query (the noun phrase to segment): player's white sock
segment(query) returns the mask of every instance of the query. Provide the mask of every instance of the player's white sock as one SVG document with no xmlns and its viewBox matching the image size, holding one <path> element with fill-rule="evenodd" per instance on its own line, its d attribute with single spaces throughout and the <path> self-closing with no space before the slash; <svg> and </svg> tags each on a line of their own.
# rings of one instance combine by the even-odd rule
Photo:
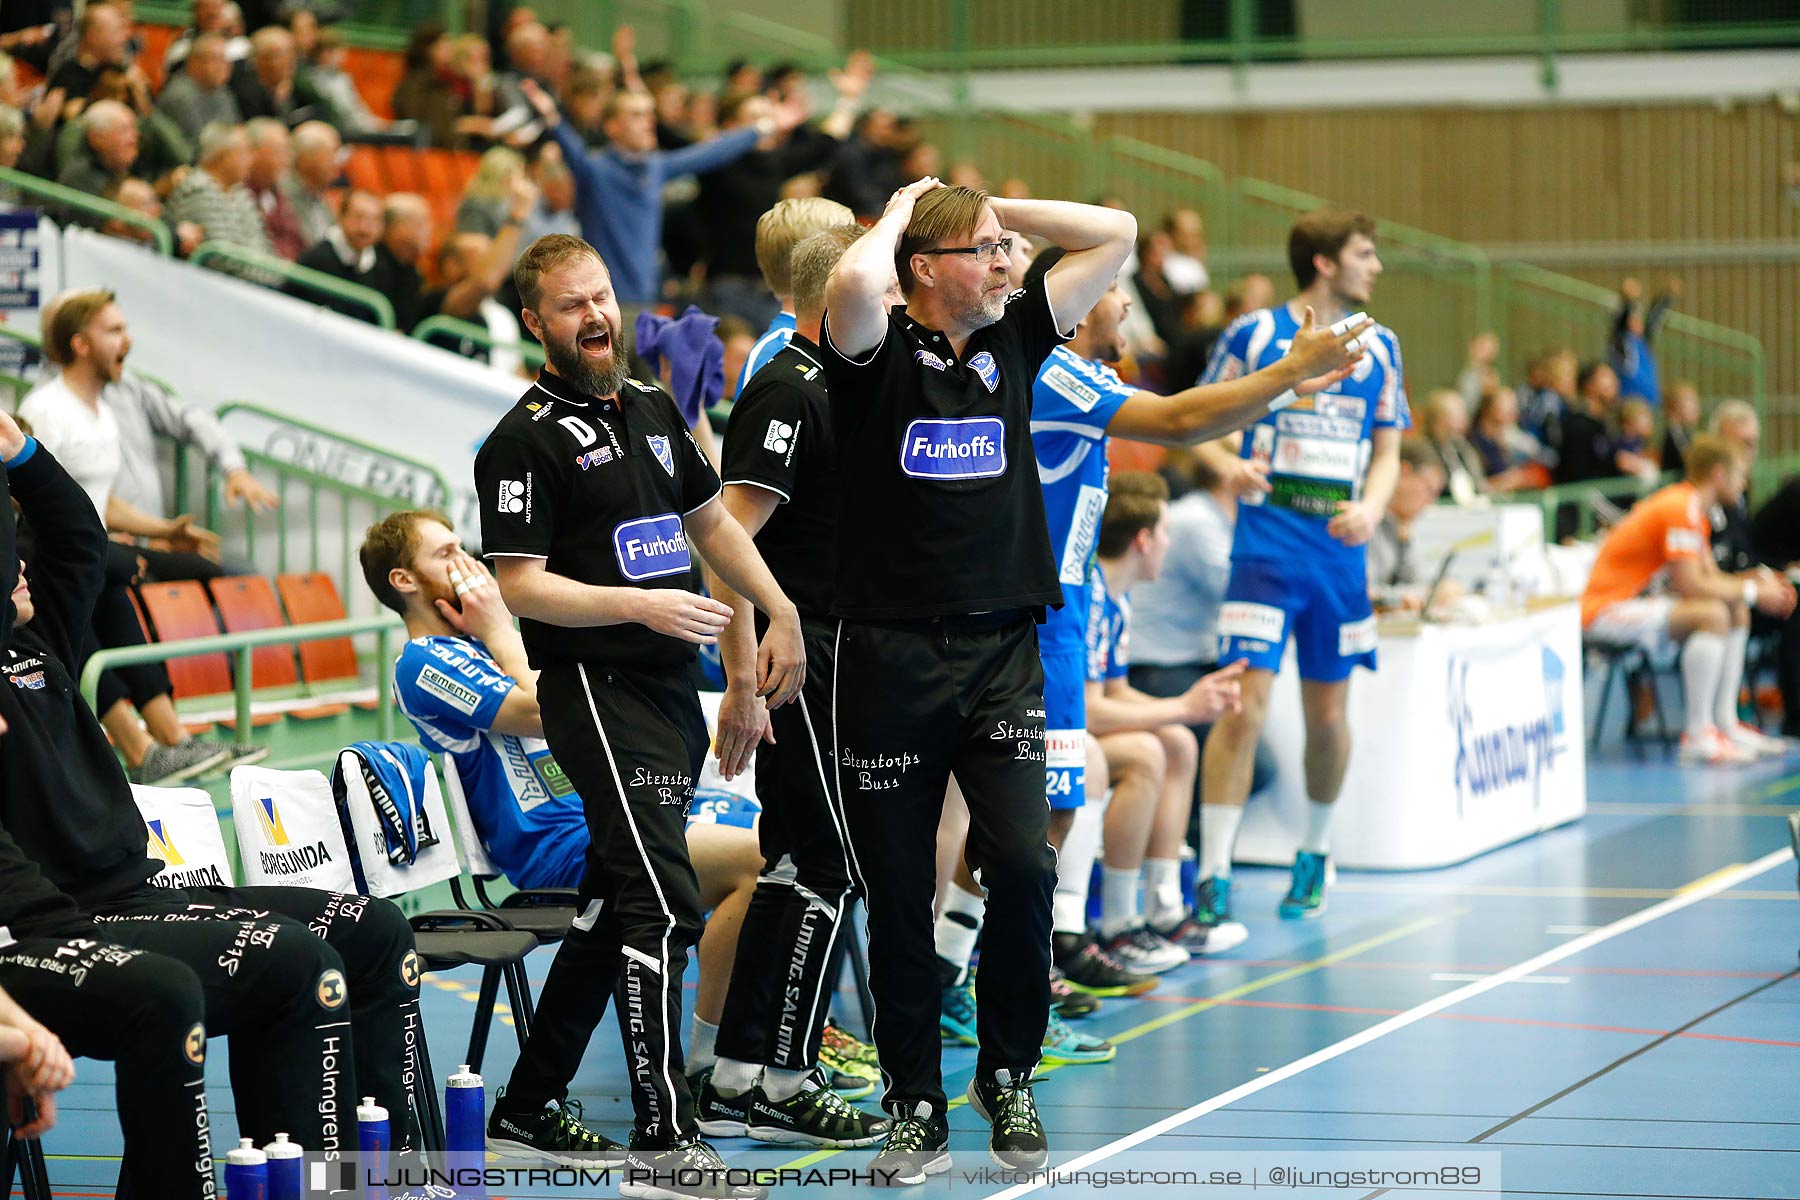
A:
<svg viewBox="0 0 1800 1200">
<path fill-rule="evenodd" d="M 1322 803 L 1308 799 L 1305 831 L 1298 847 L 1302 851 L 1323 855 L 1329 853 L 1329 827 L 1335 808 L 1334 803 Z"/>
<path fill-rule="evenodd" d="M 969 963 L 981 930 L 985 908 L 985 898 L 982 894 L 970 893 L 952 880 L 945 899 L 943 909 L 935 924 L 934 939 L 937 954 L 955 973 L 952 981 L 958 985 L 966 978 Z"/>
<path fill-rule="evenodd" d="M 1242 806 L 1202 803 L 1200 810 L 1200 843 L 1198 873 L 1199 879 L 1229 878 L 1231 873 L 1231 855 L 1244 810 Z"/>
<path fill-rule="evenodd" d="M 1125 869 L 1103 867 L 1103 903 L 1100 933 L 1103 938 L 1109 938 L 1141 922 L 1138 906 L 1139 869 L 1135 868 Z"/>
<path fill-rule="evenodd" d="M 812 1073 L 810 1070 L 787 1070 L 770 1067 L 763 1070 L 762 1081 L 762 1089 L 769 1100 L 777 1102 L 791 1098 L 799 1093 Z"/>
<path fill-rule="evenodd" d="M 1083 807 L 1077 810 L 1058 857 L 1056 889 L 1053 900 L 1053 930 L 1057 933 L 1082 934 L 1087 930 L 1087 907 L 1093 864 L 1098 856 L 1103 833 L 1106 802 L 1104 797 L 1097 802 L 1091 794 Z"/>
<path fill-rule="evenodd" d="M 1180 887 L 1180 859 L 1146 858 L 1143 863 L 1144 903 L 1146 919 L 1151 926 L 1170 927 L 1182 918 L 1185 910 Z"/>
<path fill-rule="evenodd" d="M 1698 630 L 1690 635 L 1683 644 L 1681 669 L 1685 694 L 1685 714 L 1684 733 L 1691 738 L 1700 738 L 1713 723 L 1726 651 L 1727 640 L 1725 636 Z"/>
<path fill-rule="evenodd" d="M 689 1050 L 687 1056 L 687 1068 L 690 1073 L 713 1065 L 716 1059 L 715 1045 L 719 1027 L 704 1021 L 696 1013 L 693 1018 Z"/>
<path fill-rule="evenodd" d="M 1733 627 L 1724 639 L 1724 648 L 1713 723 L 1729 736 L 1739 725 L 1738 706 L 1739 694 L 1745 663 L 1749 630 L 1746 626 Z"/>
<path fill-rule="evenodd" d="M 764 1066 L 745 1062 L 721 1056 L 713 1065 L 712 1083 L 716 1090 L 728 1097 L 739 1095 L 752 1089 L 764 1073 Z M 689 1070 L 695 1069 L 690 1057 Z"/>
</svg>

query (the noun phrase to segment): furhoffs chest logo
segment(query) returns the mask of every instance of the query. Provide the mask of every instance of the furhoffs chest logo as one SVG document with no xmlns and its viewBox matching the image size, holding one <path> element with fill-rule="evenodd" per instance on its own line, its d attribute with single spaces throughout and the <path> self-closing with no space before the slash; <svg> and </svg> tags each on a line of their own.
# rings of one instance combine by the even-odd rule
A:
<svg viewBox="0 0 1800 1200">
<path fill-rule="evenodd" d="M 947 419 L 917 419 L 908 424 L 901 449 L 900 464 L 903 473 L 914 478 L 953 480 L 989 478 L 1003 475 L 1007 468 L 1005 445 L 1005 422 L 997 416 Z"/>
<path fill-rule="evenodd" d="M 627 580 L 634 581 L 686 572 L 691 568 L 686 535 L 680 516 L 671 512 L 625 522 L 616 527 L 613 534 L 616 559 L 621 573 Z"/>
</svg>

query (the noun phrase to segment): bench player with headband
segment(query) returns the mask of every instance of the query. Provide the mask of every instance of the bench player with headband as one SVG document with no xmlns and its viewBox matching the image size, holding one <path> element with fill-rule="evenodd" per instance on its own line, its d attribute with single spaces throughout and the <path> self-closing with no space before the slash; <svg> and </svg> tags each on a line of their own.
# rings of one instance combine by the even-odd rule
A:
<svg viewBox="0 0 1800 1200">
<path fill-rule="evenodd" d="M 1309 812 L 1280 914 L 1284 918 L 1316 917 L 1323 912 L 1331 818 L 1351 749 L 1346 704 L 1350 674 L 1357 665 L 1376 669 L 1376 629 L 1366 582 L 1366 543 L 1383 516 L 1398 477 L 1400 440 L 1410 421 L 1399 344 L 1392 332 L 1378 323 L 1358 338 L 1367 351 L 1347 379 L 1262 417 L 1245 434 L 1241 454 L 1268 464 L 1270 491 L 1240 503 L 1233 543 L 1231 577 L 1219 616 L 1220 662 L 1247 660 L 1241 711 L 1224 716 L 1207 739 L 1202 762 L 1204 804 L 1242 811 L 1273 681 L 1290 635 L 1295 639 L 1306 730 L 1304 762 Z M 1324 208 L 1300 216 L 1290 231 L 1288 254 L 1300 293 L 1284 305 L 1244 314 L 1223 333 L 1200 382 L 1222 382 L 1259 369 L 1288 355 L 1307 308 L 1340 328 L 1368 301 L 1382 267 L 1376 251 L 1374 223 L 1362 214 Z M 1216 919 L 1230 920 L 1228 890 L 1213 888 Z M 1209 831 L 1229 841 L 1235 836 L 1235 822 L 1213 822 Z"/>
</svg>

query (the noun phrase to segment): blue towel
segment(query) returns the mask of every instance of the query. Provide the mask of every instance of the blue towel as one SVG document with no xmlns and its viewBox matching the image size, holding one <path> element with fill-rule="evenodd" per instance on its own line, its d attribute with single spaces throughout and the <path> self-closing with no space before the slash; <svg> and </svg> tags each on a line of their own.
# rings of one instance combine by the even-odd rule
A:
<svg viewBox="0 0 1800 1200">
<path fill-rule="evenodd" d="M 395 865 L 410 865 L 415 862 L 420 849 L 438 843 L 424 806 L 427 773 L 432 769 L 428 755 L 418 746 L 410 743 L 362 741 L 346 748 L 355 756 L 383 833 L 388 861 Z M 347 793 L 340 760 L 333 772 L 333 790 L 348 832 Z"/>
<path fill-rule="evenodd" d="M 724 393 L 723 364 L 723 344 L 714 332 L 718 319 L 691 305 L 679 318 L 671 319 L 649 311 L 639 313 L 634 328 L 635 351 L 660 379 L 664 361 L 669 365 L 670 388 L 686 424 L 692 429 L 698 422 L 701 411 L 719 403 Z"/>
</svg>

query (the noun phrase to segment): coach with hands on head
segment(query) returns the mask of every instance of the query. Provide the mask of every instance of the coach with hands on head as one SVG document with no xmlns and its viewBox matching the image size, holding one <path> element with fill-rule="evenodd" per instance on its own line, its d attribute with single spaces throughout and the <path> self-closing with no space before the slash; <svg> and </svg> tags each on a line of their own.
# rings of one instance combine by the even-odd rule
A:
<svg viewBox="0 0 1800 1200">
<path fill-rule="evenodd" d="M 971 808 L 968 855 L 988 891 L 988 937 L 978 1018 L 981 1052 L 969 1098 L 991 1125 L 990 1153 L 1005 1166 L 1035 1168 L 1047 1161 L 1047 1142 L 1029 1092 L 1049 1011 L 1050 922 L 1055 857 L 1047 842 L 1043 687 L 1035 624 L 1061 598 L 1029 430 L 1032 386 L 1040 365 L 1110 286 L 1134 244 L 1137 222 L 1128 212 L 1057 201 L 1003 200 L 926 178 L 896 192 L 879 222 L 843 255 L 829 282 L 821 348 L 846 491 L 839 524 L 836 583 L 837 673 L 856 685 L 839 689 L 834 725 L 841 798 L 868 896 L 877 1047 L 889 1085 L 884 1101 L 897 1123 L 876 1163 L 910 1184 L 949 1167 L 931 921 L 937 827 L 948 777 L 954 771 Z M 1010 296 L 1007 228 L 1069 251 L 1053 270 Z M 882 296 L 896 272 L 907 306 L 888 314 Z"/>
<path fill-rule="evenodd" d="M 531 244 L 514 268 L 524 322 L 545 347 L 547 366 L 537 381 L 488 436 L 475 461 L 484 537 L 505 602 L 517 615 L 538 688 L 546 740 L 562 771 L 584 799 L 591 844 L 575 921 L 545 984 L 527 1046 L 489 1125 L 491 1146 L 536 1157 L 616 1152 L 618 1148 L 585 1128 L 565 1095 L 610 992 L 616 991 L 636 1114 L 631 1160 L 654 1169 L 723 1170 L 723 1163 L 699 1139 L 679 1041 L 682 971 L 703 924 L 699 891 L 686 849 L 684 822 L 709 737 L 688 669 L 696 644 L 712 644 L 732 614 L 725 604 L 688 592 L 690 536 L 718 575 L 770 617 L 757 657 L 757 686 L 772 708 L 792 700 L 805 680 L 805 658 L 797 609 L 777 586 L 750 539 L 719 501 L 720 483 L 666 392 L 628 378 L 618 300 L 602 257 L 581 238 L 551 234 Z"/>
</svg>

